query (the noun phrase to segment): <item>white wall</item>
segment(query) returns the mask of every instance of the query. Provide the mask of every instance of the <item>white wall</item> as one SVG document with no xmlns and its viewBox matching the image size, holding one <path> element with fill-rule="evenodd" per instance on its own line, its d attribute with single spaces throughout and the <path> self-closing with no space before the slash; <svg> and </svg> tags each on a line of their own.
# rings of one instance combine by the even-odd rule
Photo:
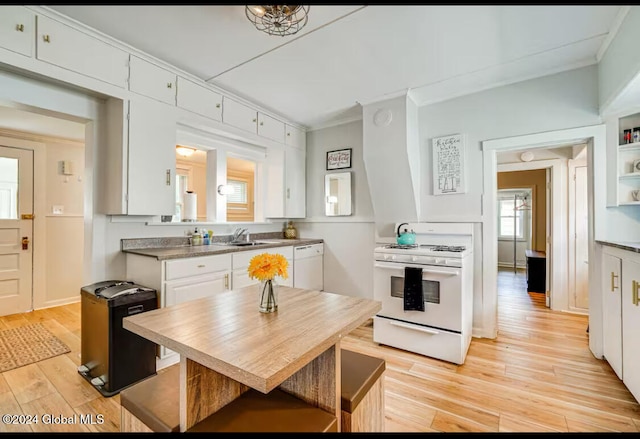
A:
<svg viewBox="0 0 640 439">
<path fill-rule="evenodd" d="M 84 208 L 84 145 L 52 142 L 46 142 L 46 149 L 46 242 L 46 297 L 44 303 L 34 303 L 35 308 L 55 305 L 77 297 L 83 284 Z M 73 163 L 73 176 L 62 176 L 60 161 L 67 160 Z M 63 207 L 63 215 L 53 215 L 53 205 Z"/>
<path fill-rule="evenodd" d="M 300 237 L 319 238 L 324 239 L 324 290 L 356 297 L 373 298 L 373 250 L 375 246 L 375 230 L 373 222 L 373 211 L 362 153 L 363 143 L 362 120 L 349 123 L 307 132 L 306 179 L 307 219 L 296 222 Z M 327 173 L 352 171 L 352 216 L 326 217 L 324 201 L 324 177 Z M 352 147 L 352 168 L 334 171 L 326 171 L 326 151 Z"/>
<path fill-rule="evenodd" d="M 483 275 L 481 229 L 483 223 L 482 214 L 483 178 L 481 141 L 568 128 L 600 124 L 598 109 L 597 66 L 591 66 L 509 85 L 423 107 L 419 110 L 420 140 L 422 148 L 422 167 L 430 170 L 432 161 L 431 138 L 457 133 L 466 134 L 466 174 L 468 190 L 466 194 L 433 196 L 431 174 L 423 173 L 422 190 L 422 210 L 421 221 L 436 221 L 442 218 L 452 221 L 475 222 L 474 271 L 474 335 L 482 334 L 485 317 L 495 314 L 496 310 L 484 308 L 482 281 Z"/>
</svg>

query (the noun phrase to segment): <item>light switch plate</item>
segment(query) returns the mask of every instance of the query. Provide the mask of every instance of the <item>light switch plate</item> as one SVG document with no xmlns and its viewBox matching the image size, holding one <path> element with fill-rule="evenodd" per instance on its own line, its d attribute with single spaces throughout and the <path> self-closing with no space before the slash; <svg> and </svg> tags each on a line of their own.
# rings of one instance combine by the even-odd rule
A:
<svg viewBox="0 0 640 439">
<path fill-rule="evenodd" d="M 62 215 L 64 212 L 64 206 L 60 205 L 54 205 L 52 210 L 54 215 Z"/>
</svg>

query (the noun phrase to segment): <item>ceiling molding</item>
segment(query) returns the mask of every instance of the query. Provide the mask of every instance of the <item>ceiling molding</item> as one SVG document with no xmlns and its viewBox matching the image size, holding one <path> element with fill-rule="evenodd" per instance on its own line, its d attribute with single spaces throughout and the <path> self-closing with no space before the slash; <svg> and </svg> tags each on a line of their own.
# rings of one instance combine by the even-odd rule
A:
<svg viewBox="0 0 640 439">
<path fill-rule="evenodd" d="M 369 105 L 375 103 L 392 99 L 403 96 L 408 96 L 409 89 L 403 89 L 403 90 L 382 95 L 383 96 L 377 96 L 373 98 L 365 100 L 361 100 L 355 101 L 362 106 Z M 411 99 L 415 101 L 413 97 Z"/>
<path fill-rule="evenodd" d="M 631 8 L 630 6 L 622 6 L 620 10 L 614 20 L 611 28 L 601 45 L 596 55 L 596 61 L 599 63 L 606 52 L 611 43 L 615 38 L 620 28 Z"/>
<path fill-rule="evenodd" d="M 339 119 L 329 121 L 319 124 L 310 126 L 307 132 L 309 132 L 337 126 L 353 122 L 362 120 L 362 115 L 360 114 L 359 116 L 355 116 Z"/>
</svg>

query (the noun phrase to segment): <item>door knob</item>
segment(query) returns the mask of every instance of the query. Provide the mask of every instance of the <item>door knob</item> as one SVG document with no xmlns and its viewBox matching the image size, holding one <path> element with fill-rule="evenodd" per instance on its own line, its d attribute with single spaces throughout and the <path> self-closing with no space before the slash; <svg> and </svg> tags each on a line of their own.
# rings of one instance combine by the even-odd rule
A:
<svg viewBox="0 0 640 439">
<path fill-rule="evenodd" d="M 29 242 L 30 242 L 28 237 L 24 236 L 21 241 L 22 245 L 22 250 L 28 250 L 28 248 Z"/>
</svg>

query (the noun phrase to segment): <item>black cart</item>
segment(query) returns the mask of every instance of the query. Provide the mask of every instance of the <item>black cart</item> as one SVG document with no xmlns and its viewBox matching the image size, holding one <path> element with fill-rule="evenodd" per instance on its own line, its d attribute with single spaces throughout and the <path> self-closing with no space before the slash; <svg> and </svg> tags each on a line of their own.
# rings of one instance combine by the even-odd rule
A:
<svg viewBox="0 0 640 439">
<path fill-rule="evenodd" d="M 81 364 L 77 371 L 96 388 L 105 397 L 113 396 L 125 388 L 156 373 L 156 344 L 123 328 L 122 318 L 157 308 L 157 290 L 138 285 L 132 282 L 112 280 L 99 282 L 81 288 Z"/>
</svg>

